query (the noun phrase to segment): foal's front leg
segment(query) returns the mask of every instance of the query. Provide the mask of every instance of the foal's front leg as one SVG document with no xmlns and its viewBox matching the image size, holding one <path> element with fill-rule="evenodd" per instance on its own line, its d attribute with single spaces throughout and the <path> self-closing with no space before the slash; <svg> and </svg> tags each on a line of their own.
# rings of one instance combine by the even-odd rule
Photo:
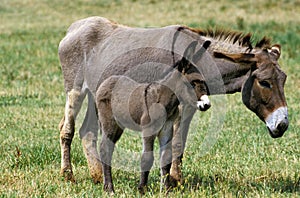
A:
<svg viewBox="0 0 300 198">
<path fill-rule="evenodd" d="M 183 181 L 182 173 L 181 171 L 182 159 L 184 151 L 188 133 L 189 127 L 194 114 L 196 110 L 194 107 L 188 105 L 182 106 L 180 104 L 179 109 L 180 109 L 179 116 L 176 118 L 174 126 L 174 134 L 172 142 L 172 164 L 170 172 L 171 177 L 174 182 L 181 183 L 182 185 Z"/>
<path fill-rule="evenodd" d="M 144 136 L 145 134 L 146 133 L 142 132 L 143 136 L 143 151 L 141 159 L 141 173 L 140 182 L 138 188 L 141 194 L 144 194 L 147 183 L 150 170 L 153 164 L 154 158 L 153 150 L 154 144 L 154 142 L 156 135 Z"/>
</svg>

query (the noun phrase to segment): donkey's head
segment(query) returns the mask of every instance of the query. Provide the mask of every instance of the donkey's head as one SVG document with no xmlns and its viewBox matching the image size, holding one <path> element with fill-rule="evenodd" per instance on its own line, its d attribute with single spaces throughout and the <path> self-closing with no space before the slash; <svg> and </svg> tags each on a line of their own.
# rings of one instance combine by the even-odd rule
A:
<svg viewBox="0 0 300 198">
<path fill-rule="evenodd" d="M 183 58 L 175 64 L 175 66 L 193 88 L 193 90 L 197 98 L 197 108 L 202 111 L 205 111 L 209 109 L 211 105 L 208 96 L 209 94 L 207 85 L 203 76 L 192 62 L 196 62 L 195 59 L 200 59 L 201 57 L 204 53 L 211 43 L 209 40 L 204 42 L 201 48 L 196 52 L 195 52 L 198 42 L 196 41 L 192 42 L 186 49 L 184 53 Z"/>
<path fill-rule="evenodd" d="M 288 117 L 287 105 L 284 93 L 284 86 L 287 76 L 280 68 L 278 62 L 281 52 L 281 46 L 277 44 L 269 48 L 253 50 L 253 53 L 227 54 L 217 54 L 222 56 L 227 59 L 240 64 L 250 64 L 251 68 L 249 75 L 242 88 L 242 99 L 244 104 L 252 111 L 256 113 L 259 118 L 265 122 L 272 137 L 275 138 L 281 137 L 287 129 L 289 124 Z"/>
</svg>

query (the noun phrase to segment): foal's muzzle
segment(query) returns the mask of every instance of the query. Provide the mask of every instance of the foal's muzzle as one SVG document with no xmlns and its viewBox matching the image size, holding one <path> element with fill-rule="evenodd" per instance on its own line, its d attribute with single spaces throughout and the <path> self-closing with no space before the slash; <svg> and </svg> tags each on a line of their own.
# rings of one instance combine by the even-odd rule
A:
<svg viewBox="0 0 300 198">
<path fill-rule="evenodd" d="M 271 114 L 269 115 L 265 121 L 268 128 L 270 134 L 272 138 L 277 138 L 282 137 L 284 133 L 288 128 L 289 123 L 288 118 L 288 116 L 287 107 L 280 107 Z"/>
<path fill-rule="evenodd" d="M 202 97 L 201 95 L 200 101 L 197 101 L 197 107 L 200 111 L 204 111 L 208 110 L 211 106 L 210 100 L 209 99 L 207 95 L 203 95 Z"/>
</svg>

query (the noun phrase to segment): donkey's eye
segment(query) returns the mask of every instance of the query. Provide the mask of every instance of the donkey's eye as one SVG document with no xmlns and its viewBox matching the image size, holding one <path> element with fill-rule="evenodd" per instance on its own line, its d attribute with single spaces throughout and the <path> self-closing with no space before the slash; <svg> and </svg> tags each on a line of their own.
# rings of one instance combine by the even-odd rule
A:
<svg viewBox="0 0 300 198">
<path fill-rule="evenodd" d="M 265 81 L 259 81 L 259 83 L 262 87 L 267 88 L 271 89 L 269 88 L 271 88 L 271 84 L 269 82 Z"/>
</svg>

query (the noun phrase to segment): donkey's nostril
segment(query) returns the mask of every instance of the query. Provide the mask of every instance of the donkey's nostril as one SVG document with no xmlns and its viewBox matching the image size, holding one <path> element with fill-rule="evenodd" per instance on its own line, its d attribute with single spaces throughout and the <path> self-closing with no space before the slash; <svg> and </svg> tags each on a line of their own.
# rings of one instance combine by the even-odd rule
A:
<svg viewBox="0 0 300 198">
<path fill-rule="evenodd" d="M 282 133 L 282 132 L 286 131 L 288 127 L 288 123 L 286 122 L 282 122 L 278 124 L 277 127 L 278 131 Z"/>
</svg>

